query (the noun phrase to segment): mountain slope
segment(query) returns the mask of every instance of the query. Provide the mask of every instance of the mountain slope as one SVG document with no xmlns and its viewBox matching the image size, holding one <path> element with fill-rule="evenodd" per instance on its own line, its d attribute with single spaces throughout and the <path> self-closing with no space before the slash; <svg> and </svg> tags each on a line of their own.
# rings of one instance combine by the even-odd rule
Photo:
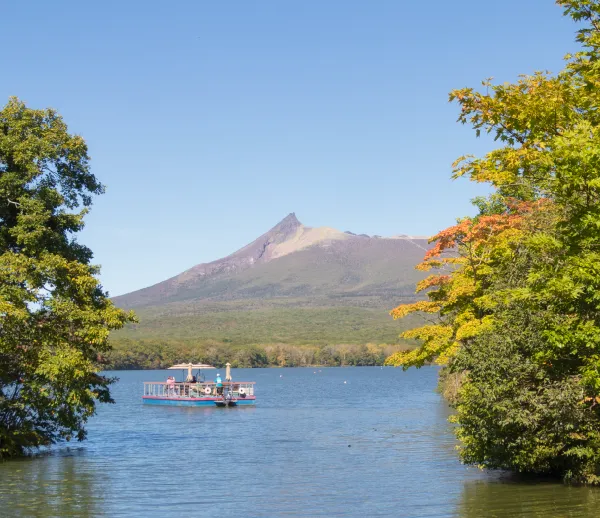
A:
<svg viewBox="0 0 600 518">
<path fill-rule="evenodd" d="M 424 275 L 413 268 L 421 260 L 428 246 L 426 238 L 405 236 L 389 238 L 353 234 L 326 227 L 314 228 L 303 226 L 292 213 L 256 240 L 225 258 L 196 266 L 172 278 L 147 288 L 114 298 L 117 306 L 135 309 L 142 322 L 115 335 L 119 337 L 230 341 L 236 343 L 276 342 L 309 342 L 395 340 L 401 327 L 387 316 L 387 311 L 397 304 L 414 298 L 414 285 Z M 291 325 L 291 318 L 297 318 L 301 325 Z M 287 322 L 285 332 L 277 322 Z"/>
</svg>

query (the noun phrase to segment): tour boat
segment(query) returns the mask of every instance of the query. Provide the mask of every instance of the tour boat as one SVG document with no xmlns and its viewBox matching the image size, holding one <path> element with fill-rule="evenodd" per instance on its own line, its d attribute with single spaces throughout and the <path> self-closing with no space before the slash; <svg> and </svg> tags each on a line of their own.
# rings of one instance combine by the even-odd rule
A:
<svg viewBox="0 0 600 518">
<path fill-rule="evenodd" d="M 185 381 L 175 381 L 175 377 L 169 376 L 168 381 L 154 382 L 144 382 L 143 403 L 150 404 L 180 406 L 209 406 L 226 407 L 255 405 L 254 387 L 255 382 L 233 381 L 231 375 L 230 363 L 226 363 L 226 372 L 224 380 L 219 384 L 215 381 L 206 381 L 201 370 L 216 369 L 212 365 L 189 363 L 173 365 L 169 370 L 187 370 Z M 193 375 L 193 370 L 197 370 L 197 375 Z"/>
</svg>

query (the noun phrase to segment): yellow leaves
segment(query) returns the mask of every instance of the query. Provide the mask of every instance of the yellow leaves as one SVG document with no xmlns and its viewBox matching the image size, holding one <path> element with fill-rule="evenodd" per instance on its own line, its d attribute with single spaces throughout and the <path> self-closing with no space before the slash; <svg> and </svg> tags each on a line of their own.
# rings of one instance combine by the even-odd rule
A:
<svg viewBox="0 0 600 518">
<path fill-rule="evenodd" d="M 456 355 L 460 347 L 460 343 L 457 341 L 455 341 L 450 344 L 450 346 L 443 350 L 435 360 L 435 363 L 439 365 L 446 365 L 452 357 Z"/>
<path fill-rule="evenodd" d="M 441 305 L 439 303 L 428 301 L 419 301 L 419 302 L 408 304 L 404 304 L 397 307 L 390 312 L 390 315 L 395 319 L 403 318 L 405 316 L 411 313 L 416 312 L 437 313 L 441 309 Z"/>
<path fill-rule="evenodd" d="M 453 174 L 451 178 L 456 179 L 462 176 L 466 173 L 468 169 L 467 165 L 476 158 L 474 155 L 463 155 L 456 159 L 451 165 L 452 170 Z"/>
<path fill-rule="evenodd" d="M 424 363 L 426 360 L 425 355 L 423 355 L 420 349 L 414 349 L 409 351 L 402 351 L 395 353 L 386 359 L 385 365 L 398 367 L 399 366 L 407 367 Z"/>
<path fill-rule="evenodd" d="M 592 406 L 597 405 L 595 404 L 600 404 L 600 397 L 598 396 L 592 397 L 586 396 L 580 402 L 580 404 L 583 404 L 587 403 L 592 402 Z"/>
<path fill-rule="evenodd" d="M 445 258 L 429 259 L 424 261 L 416 266 L 415 269 L 421 271 L 428 271 L 434 268 L 442 268 L 446 265 L 461 265 L 466 263 L 466 259 L 462 257 L 443 257 Z"/>
<path fill-rule="evenodd" d="M 453 332 L 451 327 L 443 324 L 437 325 L 427 325 L 404 332 L 400 337 L 411 339 L 417 339 L 424 342 L 422 346 L 409 351 L 402 351 L 394 354 L 386 360 L 386 365 L 403 366 L 419 366 L 439 355 L 452 344 L 452 338 Z"/>
<path fill-rule="evenodd" d="M 452 277 L 449 275 L 433 274 L 418 283 L 416 289 L 416 294 L 426 289 L 437 286 L 439 287 L 443 286 L 449 282 Z"/>
<path fill-rule="evenodd" d="M 481 319 L 475 319 L 469 320 L 462 324 L 456 331 L 455 337 L 457 341 L 463 341 L 481 334 L 492 329 L 494 320 L 492 316 L 488 315 Z"/>
<path fill-rule="evenodd" d="M 453 277 L 451 282 L 452 286 L 447 295 L 445 305 L 451 305 L 455 303 L 461 298 L 473 296 L 477 290 L 477 286 L 475 281 L 472 276 L 462 274 L 458 271 Z"/>
<path fill-rule="evenodd" d="M 537 173 L 550 167 L 546 150 L 547 144 L 540 141 L 533 144 L 524 144 L 520 147 L 506 147 L 495 150 L 477 159 L 470 158 L 458 161 L 453 169 L 453 178 L 468 176 L 472 181 L 489 183 L 498 187 L 505 186 L 521 182 L 525 171 L 535 169 Z"/>
<path fill-rule="evenodd" d="M 453 333 L 452 329 L 450 326 L 442 324 L 432 324 L 408 330 L 401 334 L 401 337 L 409 339 L 418 339 L 427 342 L 432 342 L 441 343 L 446 342 L 452 337 Z"/>
<path fill-rule="evenodd" d="M 5 318 L 9 317 L 22 318 L 26 318 L 28 314 L 26 307 L 22 306 L 18 307 L 11 302 L 4 300 L 0 300 L 0 314 Z"/>
<path fill-rule="evenodd" d="M 498 303 L 495 297 L 495 294 L 486 294 L 479 297 L 473 298 L 473 303 L 479 310 L 483 312 L 487 312 L 492 310 L 497 307 Z"/>
<path fill-rule="evenodd" d="M 511 185 L 528 178 L 530 172 L 535 174 L 534 181 L 540 178 L 549 166 L 547 159 L 553 138 L 563 130 L 571 126 L 580 118 L 576 112 L 568 107 L 578 104 L 573 100 L 583 93 L 569 79 L 562 75 L 553 77 L 546 73 L 539 72 L 532 75 L 523 75 L 516 83 L 495 85 L 488 80 L 484 82 L 486 93 L 468 89 L 455 90 L 450 95 L 450 101 L 457 101 L 460 107 L 459 122 L 471 124 L 477 135 L 483 132 L 490 133 L 505 145 L 477 160 L 470 156 L 462 156 L 453 163 L 453 177 L 467 176 L 473 181 L 490 183 L 498 187 Z"/>
<path fill-rule="evenodd" d="M 441 267 L 443 263 L 439 260 L 428 260 L 420 263 L 415 267 L 416 270 L 423 271 L 428 271 L 432 269 L 433 268 L 439 268 Z"/>
<path fill-rule="evenodd" d="M 422 345 L 411 351 L 398 353 L 391 357 L 388 364 L 399 366 L 419 366 L 426 362 L 434 361 L 439 364 L 446 364 L 458 351 L 464 341 L 471 339 L 483 333 L 492 329 L 494 322 L 492 315 L 487 315 L 482 318 L 477 318 L 475 310 L 471 306 L 467 306 L 450 321 L 418 327 L 406 331 L 401 334 L 401 338 L 421 341 Z M 405 305 L 395 309 L 401 309 L 406 313 L 416 306 L 421 308 L 424 303 L 418 303 L 410 305 Z"/>
<path fill-rule="evenodd" d="M 490 260 L 490 250 L 487 245 L 492 237 L 496 237 L 506 231 L 511 231 L 520 220 L 521 215 L 510 212 L 506 214 L 483 216 L 476 219 L 465 218 L 456 225 L 435 235 L 436 247 L 429 251 L 419 269 L 426 271 L 432 268 L 441 268 L 450 264 L 454 268 L 448 273 L 431 275 L 417 284 L 416 291 L 421 292 L 430 288 L 439 288 L 427 292 L 431 300 L 401 305 L 390 312 L 396 320 L 414 312 L 440 313 L 442 321 L 436 325 L 427 325 L 406 331 L 401 336 L 407 339 L 418 340 L 423 344 L 413 351 L 399 353 L 390 358 L 390 365 L 417 366 L 433 361 L 443 364 L 456 354 L 464 340 L 468 340 L 489 329 L 493 323 L 491 317 L 480 319 L 480 312 L 476 302 L 482 295 L 482 273 Z M 456 250 L 459 256 L 451 257 L 439 257 L 443 252 L 461 244 Z"/>
</svg>

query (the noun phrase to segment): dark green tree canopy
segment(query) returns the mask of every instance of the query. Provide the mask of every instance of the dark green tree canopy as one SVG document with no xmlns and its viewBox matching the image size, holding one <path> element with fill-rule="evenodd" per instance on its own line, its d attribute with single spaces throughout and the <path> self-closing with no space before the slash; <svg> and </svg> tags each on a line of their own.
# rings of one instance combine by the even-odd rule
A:
<svg viewBox="0 0 600 518">
<path fill-rule="evenodd" d="M 50 444 L 62 438 L 85 438 L 84 422 L 95 412 L 95 401 L 110 402 L 108 386 L 111 380 L 97 374 L 98 361 L 109 350 L 108 335 L 110 330 L 119 328 L 135 317 L 114 307 L 96 277 L 99 268 L 91 264 L 92 251 L 76 241 L 75 235 L 83 226 L 83 219 L 94 197 L 105 189 L 90 171 L 87 146 L 83 138 L 68 133 L 66 124 L 54 110 L 32 110 L 15 97 L 0 112 L 0 457 L 22 453 L 26 448 Z"/>
</svg>

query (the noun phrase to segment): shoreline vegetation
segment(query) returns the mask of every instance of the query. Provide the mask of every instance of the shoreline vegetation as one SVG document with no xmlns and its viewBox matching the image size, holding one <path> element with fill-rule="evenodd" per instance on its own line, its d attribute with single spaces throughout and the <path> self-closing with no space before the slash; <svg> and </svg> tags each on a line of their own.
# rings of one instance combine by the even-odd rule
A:
<svg viewBox="0 0 600 518">
<path fill-rule="evenodd" d="M 429 249 L 416 269 L 432 273 L 417 285 L 417 292 L 426 293 L 429 299 L 401 305 L 391 311 L 398 320 L 412 314 L 430 313 L 427 324 L 403 332 L 401 337 L 420 341 L 419 347 L 390 356 L 385 363 L 405 368 L 418 367 L 432 361 L 447 366 L 440 373 L 438 389 L 456 410 L 451 420 L 460 443 L 459 456 L 465 464 L 540 476 L 553 475 L 568 483 L 600 485 L 600 233 L 600 10 L 600 0 L 557 0 L 565 15 L 584 25 L 575 34 L 581 50 L 565 57 L 565 68 L 557 74 L 541 72 L 520 76 L 515 83 L 494 84 L 491 79 L 483 81 L 481 89 L 465 88 L 452 91 L 449 98 L 460 106 L 459 122 L 473 127 L 476 136 L 489 133 L 500 146 L 479 157 L 465 154 L 453 163 L 453 178 L 463 177 L 489 186 L 491 194 L 473 200 L 477 215 L 462 218 L 432 238 L 435 246 Z"/>
<path fill-rule="evenodd" d="M 74 237 L 84 226 L 84 220 L 94 197 L 104 192 L 104 187 L 90 171 L 87 145 L 82 137 L 69 133 L 61 116 L 54 109 L 38 110 L 30 109 L 15 96 L 0 111 L 0 271 L 0 433 L 0 458 L 24 455 L 30 449 L 72 439 L 83 440 L 86 436 L 85 423 L 95 412 L 97 403 L 112 403 L 109 387 L 113 380 L 97 374 L 97 359 L 110 350 L 109 333 L 137 320 L 135 314 L 117 308 L 103 289 L 98 278 L 99 268 L 91 263 L 93 252 Z"/>
<path fill-rule="evenodd" d="M 226 343 L 209 343 L 201 344 L 181 342 L 149 340 L 132 341 L 122 340 L 112 344 L 112 350 L 103 357 L 101 363 L 104 370 L 142 370 L 165 369 L 175 364 L 185 362 L 206 363 L 222 369 L 228 361 L 235 368 L 284 367 L 322 367 L 345 366 L 381 366 L 389 356 L 401 351 L 406 351 L 414 347 L 409 344 L 334 344 L 319 345 L 267 344 L 238 346 Z"/>
</svg>

